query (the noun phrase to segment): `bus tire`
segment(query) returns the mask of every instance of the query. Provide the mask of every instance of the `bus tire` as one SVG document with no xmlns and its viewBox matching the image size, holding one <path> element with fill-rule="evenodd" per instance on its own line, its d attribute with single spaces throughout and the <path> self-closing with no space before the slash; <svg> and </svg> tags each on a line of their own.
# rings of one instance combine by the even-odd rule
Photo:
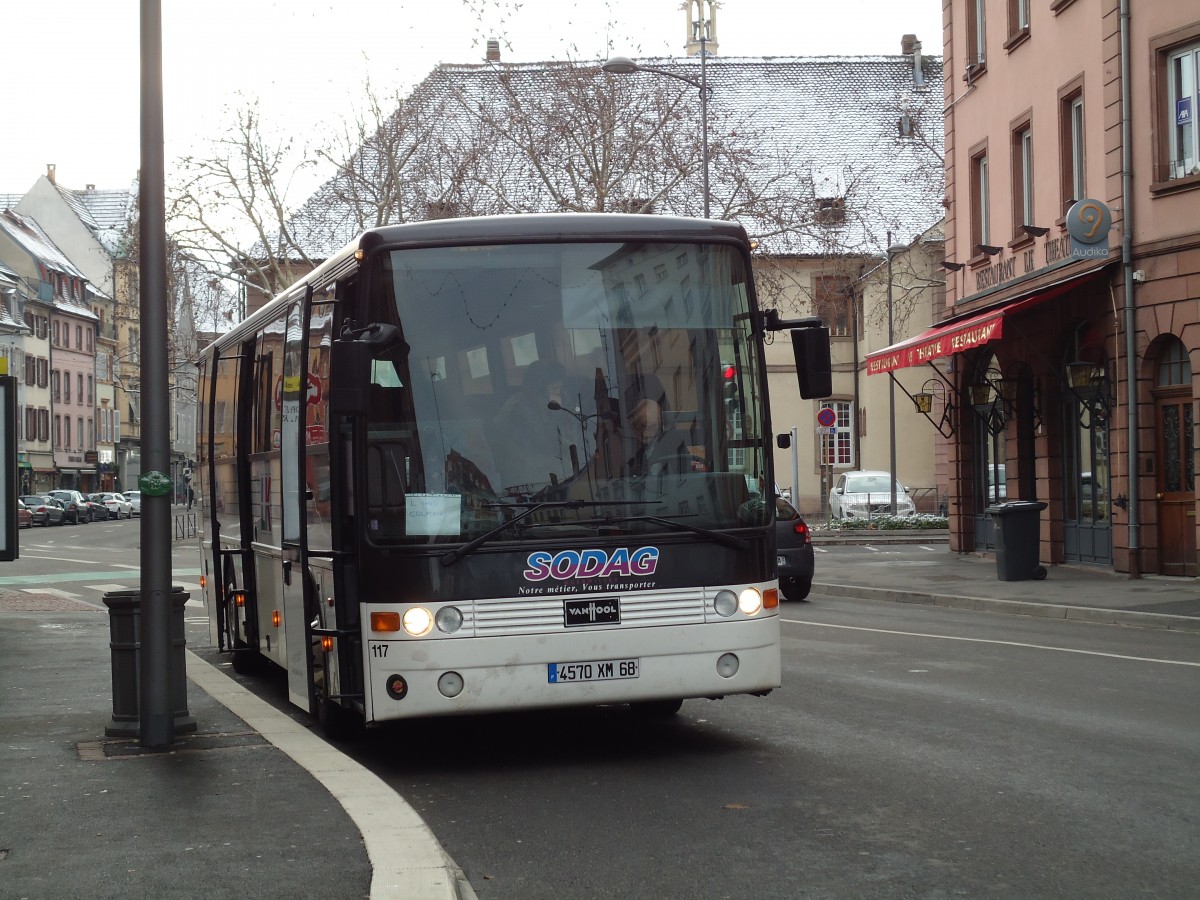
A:
<svg viewBox="0 0 1200 900">
<path fill-rule="evenodd" d="M 680 711 L 683 702 L 680 698 L 675 700 L 665 700 L 638 702 L 630 704 L 632 712 L 640 717 L 651 718 L 668 718 L 674 716 Z"/>
<path fill-rule="evenodd" d="M 263 658 L 257 649 L 247 647 L 237 647 L 232 652 L 231 659 L 232 667 L 237 674 L 249 676 L 257 674 L 262 671 Z"/>
<path fill-rule="evenodd" d="M 321 695 L 317 696 L 317 717 L 322 730 L 329 739 L 337 742 L 352 740 L 360 736 L 364 730 L 363 718 L 356 712 L 347 709 L 336 702 Z"/>
</svg>

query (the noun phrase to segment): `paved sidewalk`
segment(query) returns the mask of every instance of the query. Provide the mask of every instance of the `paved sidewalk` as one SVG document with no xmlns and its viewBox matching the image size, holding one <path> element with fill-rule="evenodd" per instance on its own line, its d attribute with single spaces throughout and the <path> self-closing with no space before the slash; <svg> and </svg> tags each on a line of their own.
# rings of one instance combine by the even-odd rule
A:
<svg viewBox="0 0 1200 900">
<path fill-rule="evenodd" d="M 114 710 L 108 611 L 56 596 L 0 590 L 0 875 L 0 897 L 9 898 L 280 898 L 424 898 L 452 900 L 474 896 L 419 817 L 383 782 L 296 721 L 249 693 L 224 673 L 187 651 L 187 710 L 199 726 L 163 752 L 144 751 L 137 740 L 105 737 Z"/>
<path fill-rule="evenodd" d="M 877 599 L 1074 620 L 1200 632 L 1200 579 L 1147 576 L 1134 579 L 1107 569 L 1078 566 L 1049 566 L 1045 580 L 1000 581 L 994 555 L 952 553 L 944 533 L 910 533 L 873 536 L 814 534 L 816 547 L 849 543 L 886 550 L 901 544 L 920 545 L 945 551 L 930 553 L 928 559 L 896 561 L 883 554 L 877 564 L 855 565 L 851 571 L 823 568 L 819 553 L 813 594 Z"/>
</svg>

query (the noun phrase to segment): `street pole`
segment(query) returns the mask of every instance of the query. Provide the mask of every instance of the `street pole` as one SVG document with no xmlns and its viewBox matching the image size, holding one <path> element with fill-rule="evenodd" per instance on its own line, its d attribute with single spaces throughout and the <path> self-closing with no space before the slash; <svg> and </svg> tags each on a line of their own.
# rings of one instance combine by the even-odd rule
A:
<svg viewBox="0 0 1200 900">
<path fill-rule="evenodd" d="M 615 74 L 628 74 L 636 72 L 645 72 L 661 75 L 681 81 L 699 90 L 702 140 L 703 218 L 710 218 L 710 195 L 708 121 L 707 56 L 706 44 L 707 40 L 707 23 L 702 23 L 700 34 L 701 75 L 699 80 L 657 67 L 640 65 L 628 57 L 616 56 L 609 58 L 602 66 L 603 71 Z"/>
<path fill-rule="evenodd" d="M 797 426 L 791 427 L 792 471 L 791 503 L 798 511 L 800 504 L 799 463 L 799 457 L 798 440 L 799 434 Z"/>
<path fill-rule="evenodd" d="M 703 214 L 706 219 L 710 217 L 709 153 L 707 114 L 708 100 L 706 78 L 706 38 L 708 25 L 706 21 L 701 24 L 700 47 L 701 65 L 700 94 L 701 129 L 702 133 L 702 164 L 703 186 Z"/>
<path fill-rule="evenodd" d="M 163 125 L 161 0 L 141 0 L 141 111 L 139 201 L 140 258 L 141 396 L 143 411 L 141 434 L 143 474 L 139 481 L 143 499 L 140 525 L 141 555 L 139 739 L 143 747 L 163 749 L 174 741 L 170 662 L 171 638 L 171 547 L 170 498 L 166 495 L 169 465 L 169 404 L 167 370 L 167 288 L 166 263 L 164 135 Z"/>
<path fill-rule="evenodd" d="M 896 486 L 897 476 L 896 443 L 895 389 L 894 376 L 889 372 L 889 432 L 890 454 L 890 511 L 894 517 L 897 512 L 897 490 Z M 893 270 L 892 233 L 887 231 L 887 317 L 888 327 L 887 346 L 891 347 L 894 343 L 893 306 Z"/>
</svg>

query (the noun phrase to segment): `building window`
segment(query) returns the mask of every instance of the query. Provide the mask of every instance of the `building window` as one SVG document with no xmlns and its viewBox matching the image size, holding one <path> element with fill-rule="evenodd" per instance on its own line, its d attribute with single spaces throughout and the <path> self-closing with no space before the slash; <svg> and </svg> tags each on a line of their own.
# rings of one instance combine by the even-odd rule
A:
<svg viewBox="0 0 1200 900">
<path fill-rule="evenodd" d="M 55 347 L 60 345 L 60 323 L 57 321 L 53 321 L 53 332 L 52 343 Z"/>
<path fill-rule="evenodd" d="M 1073 203 L 1086 197 L 1084 117 L 1083 95 L 1081 89 L 1073 89 L 1060 100 L 1060 134 L 1062 211 L 1064 215 Z"/>
<path fill-rule="evenodd" d="M 1009 40 L 1028 33 L 1030 24 L 1029 13 L 1030 15 L 1029 0 L 1009 0 L 1008 4 L 1009 22 Z"/>
<path fill-rule="evenodd" d="M 834 198 L 817 198 L 816 203 L 816 212 L 814 220 L 816 224 L 833 226 L 845 224 L 845 200 L 841 197 Z"/>
<path fill-rule="evenodd" d="M 989 193 L 988 160 L 986 150 L 971 157 L 971 228 L 972 256 L 977 255 L 979 245 L 990 244 L 989 218 L 990 206 Z"/>
<path fill-rule="evenodd" d="M 1032 133 L 1028 121 L 1015 130 L 1012 137 L 1012 173 L 1014 232 L 1019 234 L 1019 226 L 1033 224 L 1033 195 L 1034 183 Z"/>
<path fill-rule="evenodd" d="M 45 409 L 38 409 L 38 420 L 37 439 L 42 442 L 47 442 L 50 436 L 49 431 L 49 410 Z"/>
<path fill-rule="evenodd" d="M 849 279 L 843 276 L 816 276 L 813 280 L 813 301 L 816 312 L 830 332 L 830 337 L 840 337 L 851 338 L 855 336 L 855 317 L 856 305 L 854 301 L 853 288 Z M 861 333 L 861 321 L 856 324 L 860 326 L 857 333 Z"/>
<path fill-rule="evenodd" d="M 854 427 L 853 404 L 848 401 L 823 401 L 820 407 L 833 409 L 837 415 L 835 434 L 820 434 L 820 458 L 822 465 L 843 468 L 852 468 L 854 464 L 853 453 L 853 431 Z"/>
<path fill-rule="evenodd" d="M 1168 53 L 1167 59 L 1168 172 L 1166 177 L 1171 180 L 1200 174 L 1200 162 L 1197 151 L 1200 135 L 1196 120 L 1199 101 L 1197 85 L 1200 80 L 1200 44 L 1194 44 Z"/>
<path fill-rule="evenodd" d="M 82 327 L 78 325 L 75 327 L 76 349 L 81 350 L 83 349 Z"/>
<path fill-rule="evenodd" d="M 83 385 L 83 377 L 82 373 L 77 373 L 76 384 L 77 389 L 76 392 L 77 404 L 83 404 L 84 400 Z"/>
<path fill-rule="evenodd" d="M 92 374 L 87 376 L 87 404 L 93 407 L 94 403 L 93 397 L 94 395 L 94 382 Z"/>
<path fill-rule="evenodd" d="M 61 373 L 56 369 L 51 375 L 51 392 L 54 400 L 57 402 L 61 402 Z"/>
<path fill-rule="evenodd" d="M 76 433 L 77 449 L 84 449 L 84 434 L 83 417 L 76 417 Z"/>
<path fill-rule="evenodd" d="M 61 447 L 61 416 L 56 415 L 54 418 L 53 445 L 56 449 Z"/>
<path fill-rule="evenodd" d="M 62 373 L 62 398 L 63 402 L 69 404 L 71 401 L 71 380 L 69 371 Z M 56 399 L 58 399 L 57 392 L 56 393 Z"/>
<path fill-rule="evenodd" d="M 981 73 L 986 63 L 986 23 L 985 12 L 986 0 L 967 0 L 968 12 L 968 45 L 967 76 L 969 81 L 976 73 Z"/>
</svg>

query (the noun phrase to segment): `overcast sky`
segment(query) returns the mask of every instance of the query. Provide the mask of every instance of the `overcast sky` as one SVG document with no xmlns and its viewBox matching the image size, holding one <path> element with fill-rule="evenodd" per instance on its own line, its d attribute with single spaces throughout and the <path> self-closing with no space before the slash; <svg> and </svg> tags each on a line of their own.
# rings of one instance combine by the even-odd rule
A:
<svg viewBox="0 0 1200 900">
<path fill-rule="evenodd" d="M 500 37 L 504 62 L 533 62 L 552 59 L 601 59 L 611 55 L 682 56 L 687 21 L 681 0 L 271 0 L 162 0 L 165 151 L 168 172 L 174 159 L 189 152 L 204 155 L 206 139 L 232 121 L 227 110 L 258 97 L 265 125 L 277 131 L 290 130 L 302 144 L 308 133 L 350 117 L 352 104 L 368 77 L 379 93 L 406 92 L 437 64 L 481 62 L 487 37 Z M 71 188 L 128 186 L 139 168 L 139 3 L 134 0 L 0 0 L 0 34 L 4 35 L 0 103 L 6 137 L 0 155 L 0 193 L 23 193 L 54 162 L 59 183 Z M 798 56 L 899 53 L 902 34 L 915 32 L 929 55 L 941 54 L 941 0 L 722 0 L 715 19 L 720 56 Z"/>
</svg>

